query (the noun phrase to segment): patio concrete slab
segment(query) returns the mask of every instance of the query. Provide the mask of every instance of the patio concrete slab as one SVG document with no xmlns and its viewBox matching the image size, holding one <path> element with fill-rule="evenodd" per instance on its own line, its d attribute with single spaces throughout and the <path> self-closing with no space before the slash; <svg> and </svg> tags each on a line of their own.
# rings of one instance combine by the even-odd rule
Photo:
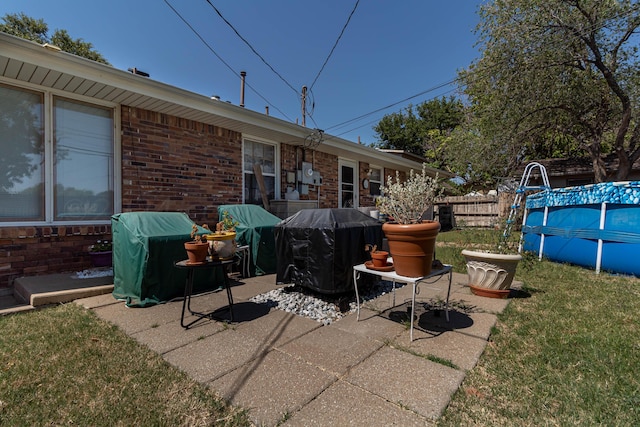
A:
<svg viewBox="0 0 640 427">
<path fill-rule="evenodd" d="M 127 307 L 123 301 L 118 304 L 112 304 L 95 308 L 94 311 L 100 317 L 113 323 L 129 334 L 133 334 L 148 329 L 153 328 L 165 323 L 170 323 L 180 319 L 181 314 L 182 304 L 175 304 L 169 303 L 146 307 Z"/>
<path fill-rule="evenodd" d="M 423 416 L 429 420 L 435 421 L 445 409 L 452 395 L 460 385 L 465 373 L 411 354 L 407 352 L 388 347 L 384 347 L 348 373 L 343 380 L 369 391 L 389 401 L 403 406 Z"/>
<path fill-rule="evenodd" d="M 315 329 L 322 327 L 322 323 L 277 309 L 272 309 L 269 314 L 248 322 L 244 322 L 234 326 L 234 329 L 253 338 L 257 341 L 261 342 L 265 349 L 269 349 L 286 344 L 288 342 L 304 335 Z"/>
<path fill-rule="evenodd" d="M 327 327 L 317 329 L 279 348 L 282 351 L 290 355 L 301 359 L 315 366 L 333 373 L 338 376 L 344 375 L 349 369 L 358 364 L 382 347 L 383 343 L 366 338 L 340 329 Z"/>
<path fill-rule="evenodd" d="M 416 325 L 413 342 L 409 343 L 407 308 L 411 293 L 411 287 L 403 287 L 392 309 L 390 294 L 378 297 L 382 310 L 378 312 L 362 308 L 360 322 L 353 312 L 327 326 L 313 320 L 249 301 L 251 296 L 273 288 L 274 275 L 265 277 L 241 279 L 232 289 L 234 300 L 234 324 L 205 319 L 187 330 L 180 327 L 182 299 L 146 308 L 128 308 L 109 294 L 80 299 L 78 303 L 92 310 L 100 317 L 117 325 L 135 339 L 162 355 L 165 360 L 237 405 L 247 409 L 255 425 L 431 425 L 443 411 L 468 370 L 474 366 L 484 349 L 498 312 L 508 304 L 508 300 L 492 300 L 471 295 L 467 286 L 456 284 L 452 286 L 451 322 L 446 322 L 443 312 L 435 308 L 432 299 L 443 293 L 439 288 L 432 292 L 421 286 L 416 307 Z M 194 295 L 192 308 L 207 312 L 227 304 L 226 291 Z M 432 355 L 452 362 L 458 369 L 428 360 L 424 355 Z"/>
<path fill-rule="evenodd" d="M 245 365 L 209 383 L 210 386 L 233 404 L 248 409 L 251 420 L 257 425 L 274 426 L 305 406 L 324 390 L 337 380 L 335 376 L 296 358 L 283 353 L 277 350 L 273 350 L 251 361 Z"/>
<path fill-rule="evenodd" d="M 337 381 L 324 391 L 315 399 L 294 414 L 282 425 L 292 427 L 356 426 L 369 427 L 373 425 L 384 426 L 401 426 L 405 427 L 430 425 L 429 420 L 395 403 L 390 402 L 377 395 L 343 381 Z"/>
<path fill-rule="evenodd" d="M 448 323 L 443 309 L 435 309 L 427 303 L 421 302 L 416 302 L 414 318 L 414 340 L 416 331 L 421 330 L 428 333 L 435 334 L 439 334 L 446 331 L 454 331 L 484 340 L 487 340 L 490 335 L 491 331 L 497 320 L 495 315 L 481 311 L 476 308 L 460 309 L 456 306 L 457 301 L 452 299 L 450 303 L 452 307 L 449 313 L 449 321 Z M 404 334 L 408 343 L 410 338 L 408 328 L 411 303 L 407 302 L 380 313 L 380 316 L 402 325 L 406 325 L 407 328 Z M 398 341 L 402 342 L 400 337 L 396 337 Z"/>
<path fill-rule="evenodd" d="M 118 300 L 113 297 L 111 293 L 107 293 L 100 295 L 94 296 L 81 298 L 74 300 L 75 303 L 81 305 L 87 309 L 92 309 L 105 306 L 117 304 L 122 304 L 123 302 Z"/>
<path fill-rule="evenodd" d="M 369 310 L 361 307 L 360 314 L 360 320 L 357 320 L 357 313 L 351 313 L 328 326 L 330 328 L 335 328 L 339 329 L 372 339 L 383 342 L 396 337 L 406 330 L 405 326 L 396 322 L 392 322 L 387 319 L 380 316 L 378 312 Z"/>
<path fill-rule="evenodd" d="M 166 361 L 184 371 L 197 381 L 205 383 L 220 377 L 257 358 L 263 357 L 269 348 L 263 343 L 246 334 L 240 333 L 227 326 L 224 330 L 196 341 L 187 346 L 167 352 L 163 356 Z"/>
<path fill-rule="evenodd" d="M 17 278 L 14 283 L 14 288 L 13 293 L 16 299 L 29 304 L 35 307 L 52 304 L 69 302 L 79 298 L 83 298 L 113 292 L 113 275 L 108 276 L 80 279 L 72 273 L 61 273 L 42 276 L 30 276 Z"/>
<path fill-rule="evenodd" d="M 247 280 L 242 278 L 232 282 L 232 292 L 234 299 L 243 300 L 248 300 L 254 296 L 269 292 L 282 286 L 276 285 L 275 276 L 273 275 L 269 275 L 267 276 L 261 276 Z"/>
<path fill-rule="evenodd" d="M 413 335 L 414 341 L 407 345 L 408 339 L 408 332 L 396 340 L 399 345 L 408 347 L 413 352 L 424 356 L 432 355 L 451 362 L 460 369 L 467 371 L 473 369 L 487 344 L 486 340 L 468 335 L 452 331 L 430 333 L 419 330 L 415 330 Z"/>
<path fill-rule="evenodd" d="M 471 293 L 468 287 L 459 292 L 452 293 L 451 298 L 459 301 L 467 305 L 472 307 L 478 311 L 483 311 L 489 313 L 501 313 L 507 306 L 510 300 L 508 299 L 489 298 L 485 297 L 477 296 Z"/>
<path fill-rule="evenodd" d="M 131 334 L 132 337 L 142 344 L 147 346 L 153 351 L 162 355 L 166 353 L 188 345 L 192 343 L 222 331 L 226 329 L 226 325 L 222 322 L 210 321 L 209 320 L 197 323 L 186 331 L 180 324 L 180 320 L 163 324 Z"/>
</svg>

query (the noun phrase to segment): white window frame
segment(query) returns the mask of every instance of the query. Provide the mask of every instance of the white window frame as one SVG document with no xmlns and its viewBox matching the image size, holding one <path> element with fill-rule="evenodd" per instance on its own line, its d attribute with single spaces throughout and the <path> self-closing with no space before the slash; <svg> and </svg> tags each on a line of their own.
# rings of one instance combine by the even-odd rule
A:
<svg viewBox="0 0 640 427">
<path fill-rule="evenodd" d="M 242 142 L 242 160 L 241 164 L 242 184 L 242 203 L 244 204 L 246 199 L 245 188 L 245 173 L 254 174 L 254 171 L 245 170 L 245 142 L 250 141 L 256 143 L 272 146 L 274 147 L 274 174 L 273 172 L 274 180 L 274 199 L 280 199 L 280 190 L 281 186 L 280 179 L 280 171 L 281 167 L 280 160 L 280 143 L 249 135 L 243 135 Z M 265 176 L 271 176 L 271 174 L 265 174 Z"/>
<path fill-rule="evenodd" d="M 16 221 L 0 222 L 0 227 L 33 226 L 96 225 L 111 225 L 111 219 L 93 220 L 54 220 L 54 190 L 53 167 L 53 137 L 54 133 L 53 106 L 55 97 L 84 103 L 98 107 L 111 109 L 113 114 L 113 136 L 114 140 L 113 155 L 113 194 L 114 198 L 113 203 L 114 214 L 121 212 L 122 207 L 121 194 L 122 190 L 121 145 L 121 118 L 120 105 L 91 98 L 72 94 L 62 91 L 29 84 L 17 84 L 11 80 L 0 78 L 0 83 L 17 90 L 27 90 L 40 93 L 43 97 L 44 154 L 44 177 L 45 199 L 44 203 L 45 217 L 44 221 Z"/>
</svg>

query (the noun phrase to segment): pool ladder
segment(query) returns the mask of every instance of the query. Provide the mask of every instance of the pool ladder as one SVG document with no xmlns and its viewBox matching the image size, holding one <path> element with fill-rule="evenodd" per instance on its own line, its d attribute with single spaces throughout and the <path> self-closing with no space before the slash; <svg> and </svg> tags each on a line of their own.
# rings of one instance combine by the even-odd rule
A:
<svg viewBox="0 0 640 427">
<path fill-rule="evenodd" d="M 510 236 L 512 227 L 517 215 L 518 210 L 521 206 L 523 196 L 527 191 L 540 190 L 547 190 L 551 189 L 548 178 L 545 166 L 537 162 L 531 162 L 526 166 L 519 185 L 508 217 L 503 235 L 505 239 Z M 529 181 L 532 173 L 535 168 L 538 168 L 542 181 L 542 185 L 534 186 L 529 185 Z M 522 246 L 522 235 L 521 235 L 518 252 L 521 252 Z M 522 225 L 524 226 L 526 219 L 526 210 L 525 212 Z"/>
</svg>

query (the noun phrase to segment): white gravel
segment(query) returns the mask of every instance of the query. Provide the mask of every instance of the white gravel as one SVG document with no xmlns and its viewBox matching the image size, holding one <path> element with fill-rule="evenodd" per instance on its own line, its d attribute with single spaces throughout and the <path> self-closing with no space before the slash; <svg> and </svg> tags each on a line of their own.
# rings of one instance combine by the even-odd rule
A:
<svg viewBox="0 0 640 427">
<path fill-rule="evenodd" d="M 328 325 L 352 312 L 356 311 L 355 293 L 351 292 L 343 295 L 323 295 L 295 285 L 288 285 L 251 298 L 252 303 L 265 303 L 272 307 L 301 316 L 310 318 L 324 324 Z M 379 281 L 365 288 L 359 290 L 361 303 L 386 294 L 392 291 L 392 282 Z M 396 288 L 404 286 L 400 283 L 396 283 Z"/>
</svg>

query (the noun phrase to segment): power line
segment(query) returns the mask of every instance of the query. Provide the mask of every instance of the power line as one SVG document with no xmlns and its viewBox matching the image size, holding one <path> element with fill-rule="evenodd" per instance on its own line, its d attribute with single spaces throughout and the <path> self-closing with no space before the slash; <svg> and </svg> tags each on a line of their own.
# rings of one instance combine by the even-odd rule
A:
<svg viewBox="0 0 640 427">
<path fill-rule="evenodd" d="M 233 69 L 207 42 L 198 32 L 167 0 L 163 0 L 175 14 L 181 19 L 202 42 L 232 73 L 238 77 L 241 75 Z M 275 109 L 283 115 L 289 121 L 293 122 L 294 121 L 290 118 L 282 111 L 276 106 L 267 100 L 265 97 L 249 84 L 245 82 L 246 86 L 248 87 L 269 105 Z"/>
<path fill-rule="evenodd" d="M 378 118 L 376 118 L 365 123 L 349 129 L 340 133 L 331 136 L 335 137 L 339 137 L 348 133 L 352 132 L 365 126 L 373 124 L 378 122 L 381 120 Z M 446 94 L 451 92 L 456 89 L 449 89 L 443 93 L 425 100 L 426 101 L 434 100 L 435 99 Z M 327 140 L 331 139 L 331 137 L 328 137 Z"/>
<path fill-rule="evenodd" d="M 410 100 L 432 91 L 459 82 L 461 78 L 457 77 L 447 82 L 443 83 L 412 96 L 364 114 L 354 118 L 326 128 L 328 130 L 340 128 L 374 114 Z M 622 12 L 616 16 L 612 17 L 615 19 L 624 18 L 633 15 L 634 12 L 637 12 L 637 7 L 626 12 Z M 336 135 L 334 136 L 340 136 L 360 128 L 377 121 L 376 119 Z M 604 29 L 604 25 L 597 25 L 594 23 L 584 30 L 591 31 L 596 31 Z M 499 68 L 499 64 L 495 64 L 484 69 L 485 74 L 495 68 Z M 482 78 L 482 76 L 477 76 L 476 80 Z M 559 44 L 557 48 L 563 48 Z"/>
<path fill-rule="evenodd" d="M 328 127 L 327 130 L 338 128 L 342 127 L 349 124 L 362 119 L 378 112 L 388 109 L 397 105 L 418 97 L 428 93 L 450 85 L 454 83 L 459 79 L 456 78 L 447 82 L 439 84 L 433 87 L 416 94 L 393 103 L 364 114 L 354 118 L 332 126 Z"/>
<path fill-rule="evenodd" d="M 359 4 L 359 0 L 357 0 L 342 29 L 329 54 L 325 60 L 321 68 L 317 74 L 310 87 L 310 91 L 313 88 L 320 75 L 324 69 L 339 42 L 347 27 Z"/>
<path fill-rule="evenodd" d="M 207 2 L 221 18 L 236 34 L 261 60 L 266 66 L 270 69 L 289 87 L 293 90 L 296 95 L 299 95 L 299 91 L 292 86 L 289 82 L 268 63 L 257 51 L 238 31 L 221 13 L 210 0 L 206 0 Z"/>
</svg>

